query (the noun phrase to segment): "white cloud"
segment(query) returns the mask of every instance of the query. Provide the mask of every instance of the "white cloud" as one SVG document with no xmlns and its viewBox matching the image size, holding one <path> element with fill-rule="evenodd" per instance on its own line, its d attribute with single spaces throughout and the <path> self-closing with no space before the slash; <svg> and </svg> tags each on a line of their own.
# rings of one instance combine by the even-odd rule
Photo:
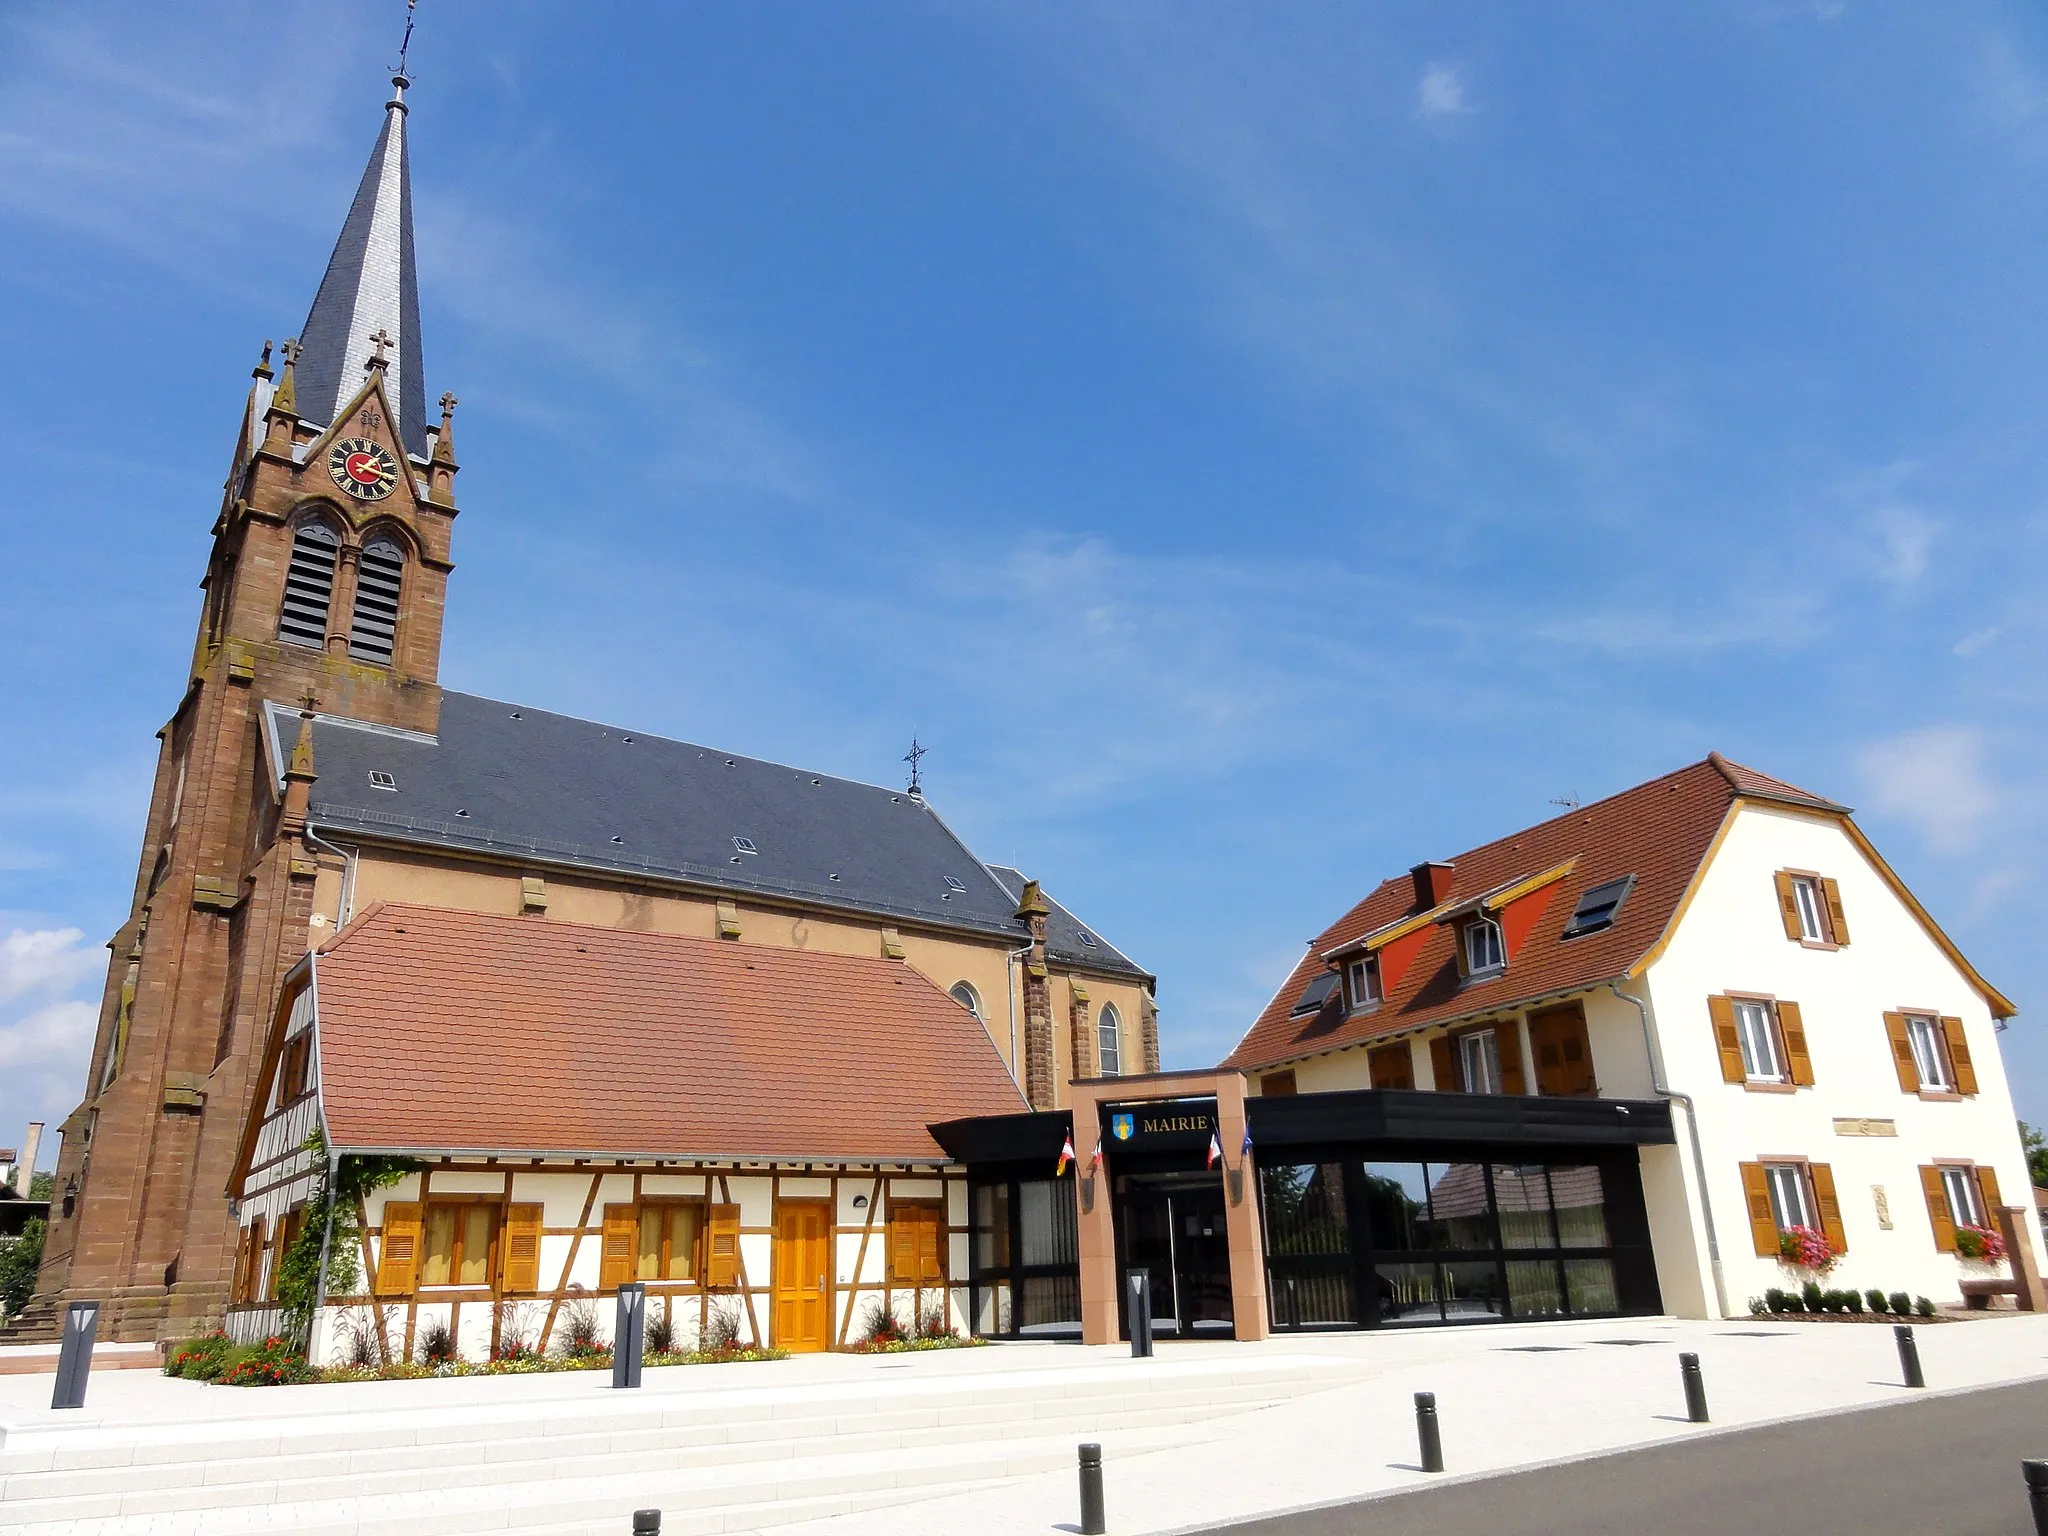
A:
<svg viewBox="0 0 2048 1536">
<path fill-rule="evenodd" d="M 1874 519 L 1877 540 L 1876 567 L 1881 578 L 1895 587 L 1903 589 L 1915 584 L 1927 573 L 1933 548 L 1943 531 L 1942 523 L 1909 507 L 1888 505 L 1877 512 Z"/>
<path fill-rule="evenodd" d="M 1470 101 L 1462 71 L 1453 65 L 1436 61 L 1426 68 L 1417 86 L 1417 115 L 1429 122 L 1472 113 L 1476 109 Z"/>
<path fill-rule="evenodd" d="M 1858 766 L 1868 787 L 1867 799 L 1871 811 L 1915 822 L 1928 845 L 1939 852 L 1958 853 L 1972 849 L 1999 808 L 1999 795 L 1984 771 L 1985 743 L 1981 731 L 1963 726 L 1934 726 L 1871 743 L 1858 754 Z"/>
<path fill-rule="evenodd" d="M 67 992 L 105 965 L 104 952 L 82 945 L 83 931 L 75 927 L 59 929 L 15 929 L 0 941 L 0 1000 L 12 1000 L 31 993 L 46 994 Z"/>
<path fill-rule="evenodd" d="M 1991 626 L 1973 632 L 1957 641 L 1952 648 L 1952 653 L 1963 659 L 1972 659 L 1993 645 L 2001 636 L 2003 631 L 2001 626 Z"/>
<path fill-rule="evenodd" d="M 56 1069 L 59 1078 L 75 1078 L 82 1069 L 95 1032 L 98 1010 L 95 1004 L 80 999 L 48 1005 L 12 1022 L 0 1024 L 0 1069 L 25 1069 L 38 1066 Z"/>
</svg>

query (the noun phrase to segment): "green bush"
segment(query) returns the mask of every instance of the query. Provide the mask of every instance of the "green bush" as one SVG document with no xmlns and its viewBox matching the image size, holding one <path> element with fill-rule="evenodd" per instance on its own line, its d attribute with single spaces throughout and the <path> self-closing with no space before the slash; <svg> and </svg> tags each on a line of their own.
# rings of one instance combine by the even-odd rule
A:
<svg viewBox="0 0 2048 1536">
<path fill-rule="evenodd" d="M 1801 1295 L 1806 1312 L 1819 1313 L 1824 1310 L 1824 1292 L 1816 1281 L 1809 1280 L 1801 1287 Z"/>
<path fill-rule="evenodd" d="M 1849 1315 L 1860 1316 L 1865 1312 L 1864 1299 L 1854 1289 L 1845 1289 L 1840 1293 L 1842 1298 L 1842 1310 Z"/>
<path fill-rule="evenodd" d="M 188 1340 L 174 1350 L 163 1368 L 166 1375 L 199 1381 L 214 1381 L 224 1372 L 237 1352 L 237 1345 L 223 1332 L 217 1331 L 211 1334 Z"/>
<path fill-rule="evenodd" d="M 1865 1292 L 1865 1300 L 1871 1312 L 1880 1315 L 1886 1314 L 1889 1309 L 1885 1294 L 1880 1290 L 1873 1288 Z"/>
<path fill-rule="evenodd" d="M 1931 1318 L 1937 1315 L 1937 1310 L 1934 1303 L 1928 1297 L 1922 1296 L 1915 1300 L 1915 1309 L 1920 1317 Z"/>
<path fill-rule="evenodd" d="M 33 1292 L 42 1257 L 46 1230 L 46 1222 L 39 1218 L 26 1222 L 22 1232 L 12 1239 L 0 1239 L 0 1317 L 14 1316 L 24 1310 Z"/>
<path fill-rule="evenodd" d="M 1890 1313 L 1899 1316 L 1911 1316 L 1913 1309 L 1911 1297 L 1905 1291 L 1896 1291 L 1888 1294 L 1887 1300 Z"/>
</svg>

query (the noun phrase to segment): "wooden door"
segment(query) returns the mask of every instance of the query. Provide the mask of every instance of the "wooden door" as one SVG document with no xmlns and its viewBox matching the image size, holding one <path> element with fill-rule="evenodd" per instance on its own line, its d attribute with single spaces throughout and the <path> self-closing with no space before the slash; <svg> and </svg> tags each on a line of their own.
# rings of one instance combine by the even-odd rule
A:
<svg viewBox="0 0 2048 1536">
<path fill-rule="evenodd" d="M 1528 1020 L 1531 1045 L 1535 1055 L 1538 1092 L 1546 1096 L 1593 1096 L 1597 1094 L 1587 1024 L 1582 1006 L 1576 1002 L 1531 1013 Z"/>
<path fill-rule="evenodd" d="M 772 1265 L 774 1345 L 795 1351 L 824 1350 L 829 1344 L 831 1297 L 829 1267 L 832 1239 L 832 1208 L 826 1201 L 788 1201 L 777 1206 Z"/>
</svg>

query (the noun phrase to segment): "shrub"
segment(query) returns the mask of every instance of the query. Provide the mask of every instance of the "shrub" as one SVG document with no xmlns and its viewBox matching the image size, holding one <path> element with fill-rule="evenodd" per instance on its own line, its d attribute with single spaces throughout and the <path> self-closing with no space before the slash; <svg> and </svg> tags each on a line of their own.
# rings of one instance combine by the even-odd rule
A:
<svg viewBox="0 0 2048 1536">
<path fill-rule="evenodd" d="M 418 1333 L 417 1352 L 420 1362 L 431 1366 L 454 1362 L 457 1358 L 457 1345 L 450 1326 L 446 1320 L 436 1317 L 423 1324 Z"/>
<path fill-rule="evenodd" d="M 272 1386 L 316 1379 L 308 1367 L 304 1355 L 295 1344 L 273 1335 L 252 1351 L 238 1352 L 233 1361 L 217 1379 L 220 1384 L 235 1386 Z"/>
<path fill-rule="evenodd" d="M 1816 1281 L 1809 1280 L 1800 1288 L 1805 1310 L 1812 1313 L 1818 1313 L 1824 1310 L 1824 1293 Z"/>
<path fill-rule="evenodd" d="M 1849 1315 L 1862 1316 L 1865 1310 L 1863 1298 L 1853 1289 L 1841 1291 L 1842 1310 Z"/>
<path fill-rule="evenodd" d="M 1770 1313 L 1777 1314 L 1784 1314 L 1795 1310 L 1796 1297 L 1779 1287 L 1769 1287 L 1764 1294 L 1763 1301 Z"/>
<path fill-rule="evenodd" d="M 1915 1310 L 1920 1317 L 1931 1318 L 1937 1315 L 1937 1309 L 1932 1300 L 1924 1296 L 1917 1297 L 1914 1304 Z"/>
<path fill-rule="evenodd" d="M 1865 1300 L 1870 1311 L 1876 1314 L 1882 1315 L 1887 1313 L 1889 1309 L 1885 1294 L 1880 1290 L 1873 1288 L 1865 1292 Z"/>
<path fill-rule="evenodd" d="M 10 1239 L 0 1239 L 0 1318 L 13 1316 L 24 1310 L 33 1292 L 44 1249 L 46 1222 L 39 1218 L 26 1222 L 21 1233 Z"/>
<path fill-rule="evenodd" d="M 609 1352 L 600 1340 L 597 1308 L 590 1297 L 579 1297 L 562 1307 L 559 1319 L 562 1354 L 573 1359 L 582 1359 Z"/>
<path fill-rule="evenodd" d="M 1887 1295 L 1889 1313 L 1899 1316 L 1911 1316 L 1913 1309 L 1911 1297 L 1905 1291 L 1894 1291 Z"/>
<path fill-rule="evenodd" d="M 1764 1297 L 1750 1297 L 1748 1304 L 1750 1315 L 1758 1318 L 1767 1317 L 1770 1310 Z"/>
</svg>

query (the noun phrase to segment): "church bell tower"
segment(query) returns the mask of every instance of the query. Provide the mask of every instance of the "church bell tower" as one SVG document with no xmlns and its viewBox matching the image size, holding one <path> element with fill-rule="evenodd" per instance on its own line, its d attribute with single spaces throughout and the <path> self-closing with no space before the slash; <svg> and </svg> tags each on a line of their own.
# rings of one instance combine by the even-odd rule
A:
<svg viewBox="0 0 2048 1536">
<path fill-rule="evenodd" d="M 441 396 L 437 424 L 426 411 L 407 146 L 407 78 L 396 76 L 378 137 L 303 327 L 275 359 L 268 341 L 254 375 L 216 522 L 187 687 L 165 727 L 129 917 L 109 943 L 113 957 L 83 1101 L 66 1122 L 43 1269 L 25 1326 L 46 1329 L 69 1298 L 102 1300 L 101 1337 L 135 1340 L 184 1336 L 221 1316 L 231 1279 L 235 1235 L 223 1191 L 240 1138 L 268 1018 L 284 974 L 325 931 L 311 927 L 315 879 L 338 859 L 307 823 L 318 775 L 306 731 L 297 750 L 265 732 L 265 702 L 427 734 L 439 712 L 438 663 L 455 506 L 451 395 Z"/>
</svg>

